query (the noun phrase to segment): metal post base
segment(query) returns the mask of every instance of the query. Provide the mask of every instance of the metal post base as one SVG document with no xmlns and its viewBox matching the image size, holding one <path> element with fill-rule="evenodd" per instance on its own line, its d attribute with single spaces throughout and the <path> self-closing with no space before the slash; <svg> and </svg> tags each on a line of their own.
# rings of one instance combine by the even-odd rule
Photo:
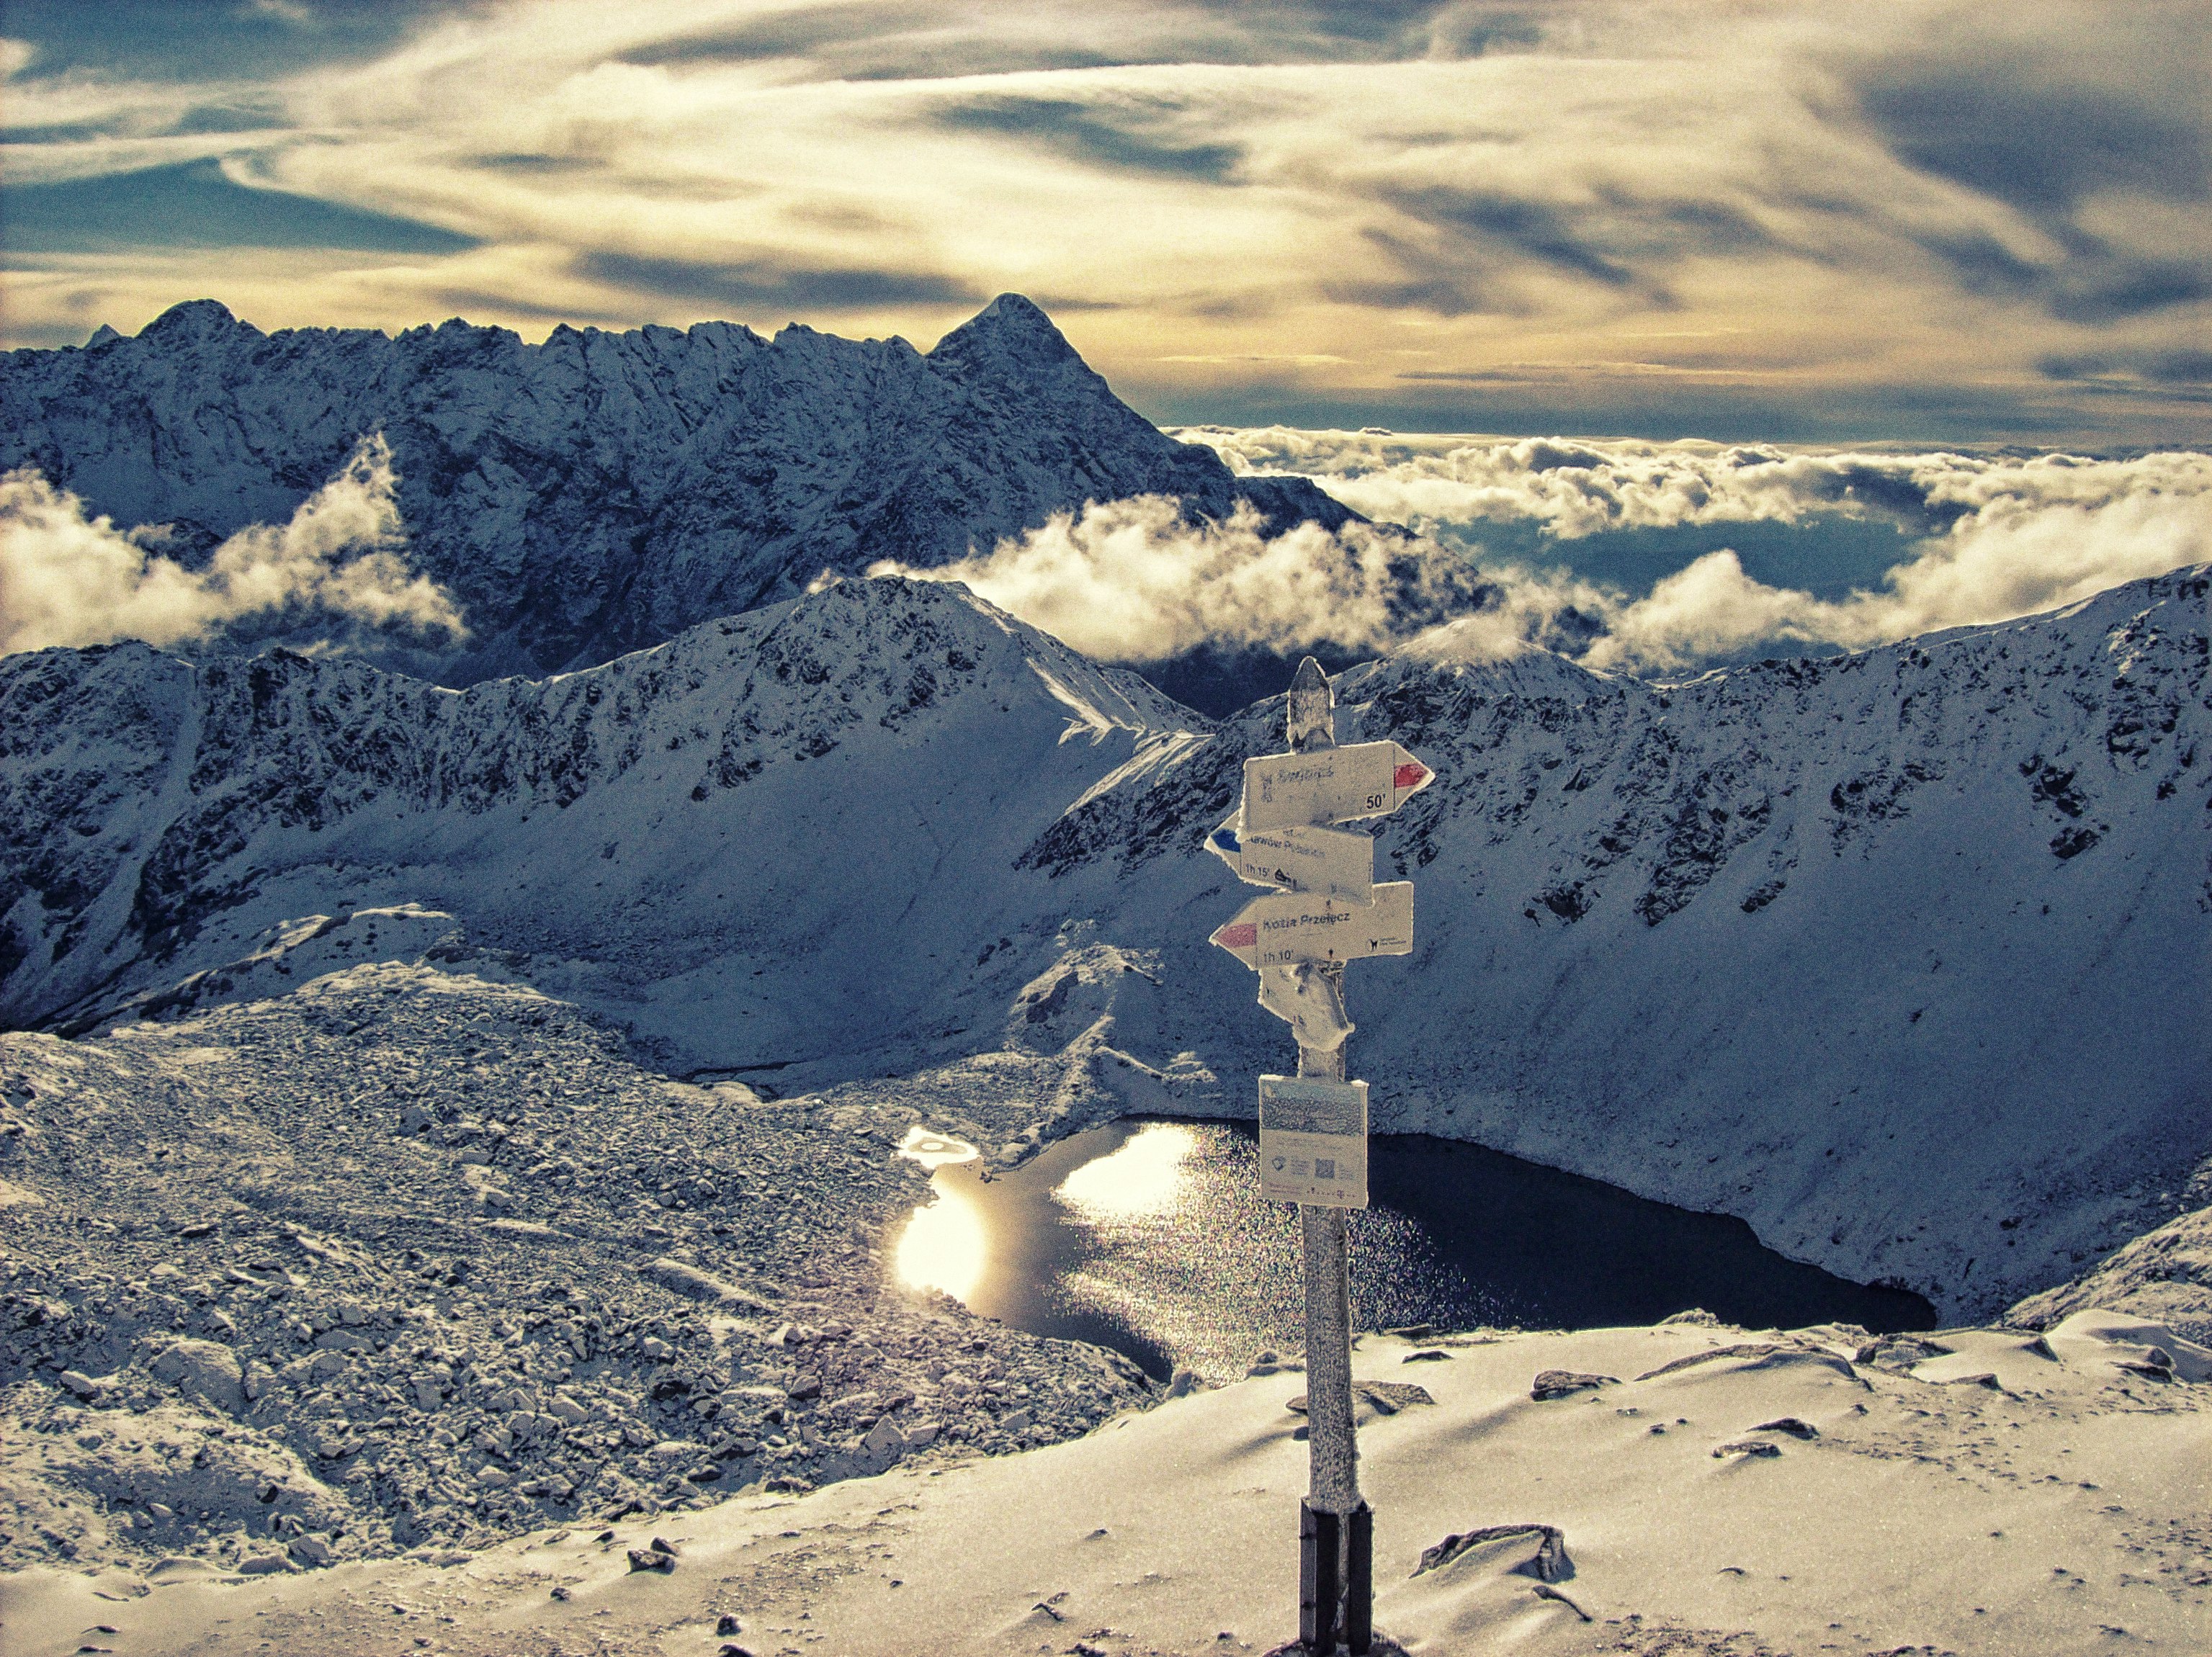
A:
<svg viewBox="0 0 2212 1657">
<path fill-rule="evenodd" d="M 1338 1514 L 1301 1502 L 1300 1600 L 1300 1643 L 1316 1657 L 1336 1657 L 1341 1584 L 1340 1571 L 1342 1525 Z"/>
<path fill-rule="evenodd" d="M 1340 1515 L 1304 1502 L 1301 1508 L 1300 1606 L 1300 1646 L 1313 1657 L 1335 1657 L 1340 1646 L 1356 1657 L 1368 1657 L 1372 1647 L 1372 1511 L 1363 1498 L 1349 1514 Z"/>
<path fill-rule="evenodd" d="M 1363 1498 L 1347 1518 L 1346 1530 L 1345 1603 L 1343 1622 L 1345 1644 L 1353 1657 L 1368 1657 L 1373 1642 L 1372 1623 L 1373 1582 L 1372 1573 L 1373 1514 L 1369 1503 Z"/>
</svg>

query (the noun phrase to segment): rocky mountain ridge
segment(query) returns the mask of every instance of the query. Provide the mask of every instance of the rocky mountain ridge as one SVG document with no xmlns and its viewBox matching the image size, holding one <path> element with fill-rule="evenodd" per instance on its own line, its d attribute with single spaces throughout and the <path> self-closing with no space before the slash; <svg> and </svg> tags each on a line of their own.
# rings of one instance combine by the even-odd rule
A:
<svg viewBox="0 0 2212 1657">
<path fill-rule="evenodd" d="M 176 306 L 133 337 L 105 331 L 87 347 L 0 355 L 0 470 L 30 466 L 121 525 L 168 524 L 187 557 L 252 522 L 283 522 L 371 434 L 382 433 L 393 452 L 412 562 L 457 595 L 473 637 L 453 656 L 390 655 L 444 684 L 593 665 L 712 618 L 793 597 L 823 570 L 855 574 L 879 558 L 929 568 L 1096 501 L 1153 493 L 1179 497 L 1191 515 L 1224 518 L 1246 500 L 1284 529 L 1308 518 L 1336 526 L 1354 515 L 1303 480 L 1236 478 L 1210 449 L 1172 441 L 1118 399 L 1034 303 L 1010 293 L 921 354 L 902 339 L 849 341 L 793 324 L 769 339 L 730 322 L 612 333 L 562 326 L 535 347 L 509 331 L 453 321 L 402 332 L 304 328 L 265 334 L 210 300 Z"/>
<path fill-rule="evenodd" d="M 406 959 L 524 980 L 612 1020 L 663 1067 L 802 1089 L 1000 1052 L 1062 1055 L 1067 1081 L 1038 1095 L 1002 1156 L 1112 1106 L 1247 1114 L 1250 1077 L 1288 1056 L 1244 969 L 1204 939 L 1245 897 L 1200 841 L 1234 806 L 1242 757 L 1280 747 L 1279 701 L 1215 725 L 943 584 L 850 581 L 573 677 L 442 691 L 355 664 L 281 655 L 193 665 L 136 646 L 20 656 L 0 665 L 0 822 L 9 945 L 0 1001 L 10 1023 L 67 1030 L 262 996 L 360 959 Z M 1462 1136 L 1686 1206 L 1742 1215 L 1770 1245 L 1861 1281 L 1897 1280 L 1954 1314 L 2003 1305 L 2172 1216 L 2212 1137 L 2212 681 L 2207 672 L 2207 568 L 2121 587 L 2063 612 L 1828 659 L 1771 661 L 1667 687 L 1598 674 L 1534 648 L 1492 660 L 1451 628 L 1339 679 L 1340 736 L 1404 742 L 1440 779 L 1377 830 L 1377 876 L 1416 880 L 1416 954 L 1354 969 L 1352 1063 L 1373 1082 L 1376 1130 Z"/>
</svg>

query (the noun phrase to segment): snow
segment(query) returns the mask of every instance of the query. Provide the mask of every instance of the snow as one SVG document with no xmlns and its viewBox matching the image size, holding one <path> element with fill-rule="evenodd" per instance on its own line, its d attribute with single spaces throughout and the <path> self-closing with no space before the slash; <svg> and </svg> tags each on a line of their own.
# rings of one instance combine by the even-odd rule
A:
<svg viewBox="0 0 2212 1657">
<path fill-rule="evenodd" d="M 703 1651 L 726 1614 L 752 1651 L 1260 1651 L 1289 1633 L 1303 1460 L 1291 1363 L 1158 1391 L 1097 1349 L 1033 1338 L 891 1285 L 891 1228 L 920 1201 L 930 1157 L 1006 1165 L 1117 1113 L 1242 1116 L 1289 1044 L 1209 938 L 1246 895 L 1205 847 L 1254 757 L 1281 748 L 1280 701 L 1210 721 L 948 585 L 813 578 L 886 558 L 935 565 L 1085 501 L 1160 489 L 1217 517 L 1239 501 L 1317 516 L 1310 488 L 1244 479 L 1144 426 L 1027 301 L 1006 295 L 933 349 L 710 325 L 520 341 L 496 329 L 262 334 L 204 302 L 78 352 L 15 352 L 0 365 L 0 464 L 33 464 L 123 521 L 173 520 L 184 550 L 289 510 L 367 428 L 391 436 L 419 561 L 469 603 L 476 652 L 416 665 L 466 689 L 289 651 L 185 659 L 133 645 L 0 659 L 0 1620 L 22 1650 L 258 1648 Z M 2067 1651 L 2201 1639 L 2212 1545 L 2201 1514 L 2212 1365 L 2212 566 L 2003 625 L 1652 684 L 1449 627 L 1338 681 L 1341 739 L 1404 744 L 1436 779 L 1372 834 L 1377 874 L 1421 883 L 1413 954 L 1354 974 L 1352 1073 L 1369 1083 L 1374 1130 L 1454 1135 L 1750 1223 L 1784 1253 L 1923 1292 L 1961 1326 L 1923 1344 L 1849 1330 L 1730 1331 L 1696 1314 L 1644 1330 L 1369 1333 L 1358 1355 L 1383 1627 L 1414 1651 Z"/>
<path fill-rule="evenodd" d="M 2074 1320 L 2040 1340 L 2018 1330 L 1975 1329 L 1877 1343 L 1838 1326 L 1789 1334 L 1693 1322 L 1567 1334 L 1367 1336 L 1354 1359 L 1357 1382 L 1392 1405 L 1363 1409 L 1361 1484 L 1376 1508 L 1376 1626 L 1416 1654 L 1511 1648 L 1535 1653 L 2031 1652 L 2195 1648 L 2212 1593 L 2200 1474 L 2212 1437 L 2203 1387 L 2127 1369 L 2157 1328 Z M 338 1566 L 306 1578 L 25 1573 L 0 1591 L 0 1612 L 26 1653 L 70 1651 L 88 1623 L 115 1627 L 118 1650 L 198 1651 L 210 1636 L 306 1637 L 329 1653 L 383 1650 L 418 1632 L 449 1652 L 712 1650 L 721 1618 L 739 1625 L 722 1638 L 757 1654 L 1255 1653 L 1295 1632 L 1297 1504 L 1306 1473 L 1299 1417 L 1284 1407 L 1303 1380 L 1273 1371 L 1109 1422 L 1084 1438 L 1011 1457 L 918 1464 L 799 1498 L 739 1497 L 708 1511 L 534 1533 L 444 1566 L 410 1559 Z M 1527 1527 L 1422 1571 L 1424 1552 L 1488 1527 Z M 1553 1369 L 1618 1379 L 1536 1402 L 1531 1380 Z M 666 1574 L 633 1572 L 627 1556 L 659 1536 L 677 1551 Z M 1545 1526 L 1562 1533 L 1549 1577 L 1537 1560 Z"/>
<path fill-rule="evenodd" d="M 0 1148 L 10 1223 L 0 1244 L 0 1565 L 149 1566 L 171 1554 L 229 1569 L 252 1559 L 478 1546 L 552 1521 L 691 1508 L 773 1479 L 809 1484 L 868 1472 L 927 1446 L 1012 1448 L 1081 1432 L 1146 1391 L 1120 1357 L 992 1326 L 949 1302 L 886 1293 L 883 1242 L 927 1192 L 921 1170 L 893 1152 L 924 1120 L 910 1083 L 767 1102 L 744 1086 L 691 1087 L 623 1061 L 604 1029 L 532 990 L 422 968 L 371 962 L 326 973 L 290 992 L 81 1041 L 0 1035 Z M 990 1089 L 954 1078 L 971 1132 L 1003 1141 L 1011 1125 Z M 1000 1092 L 1033 1096 L 1058 1065 L 1006 1055 Z"/>
</svg>

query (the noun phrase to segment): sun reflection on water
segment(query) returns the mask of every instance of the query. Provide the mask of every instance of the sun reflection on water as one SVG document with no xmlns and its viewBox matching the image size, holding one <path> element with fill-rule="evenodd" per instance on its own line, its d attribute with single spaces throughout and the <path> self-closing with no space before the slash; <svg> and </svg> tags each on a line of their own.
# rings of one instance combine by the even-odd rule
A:
<svg viewBox="0 0 2212 1657">
<path fill-rule="evenodd" d="M 898 1281 L 911 1288 L 937 1290 L 964 1302 L 973 1294 L 983 1273 L 988 1250 L 983 1219 L 965 1193 L 945 1182 L 938 1182 L 936 1201 L 915 1211 L 897 1245 L 895 1259 Z"/>
<path fill-rule="evenodd" d="M 1165 1214 L 1176 1206 L 1185 1182 L 1185 1164 L 1199 1143 L 1194 1131 L 1180 1124 L 1156 1123 L 1146 1126 L 1109 1155 L 1085 1163 L 1071 1172 L 1052 1193 L 1059 1200 L 1089 1220 L 1135 1219 Z"/>
<path fill-rule="evenodd" d="M 933 1201 L 915 1210 L 895 1251 L 894 1267 L 898 1282 L 910 1288 L 939 1290 L 963 1302 L 971 1296 L 982 1277 L 989 1253 L 985 1221 L 970 1198 L 952 1181 L 937 1176 L 937 1169 L 975 1162 L 981 1155 L 975 1145 L 915 1124 L 897 1149 L 899 1154 L 933 1173 Z"/>
</svg>

